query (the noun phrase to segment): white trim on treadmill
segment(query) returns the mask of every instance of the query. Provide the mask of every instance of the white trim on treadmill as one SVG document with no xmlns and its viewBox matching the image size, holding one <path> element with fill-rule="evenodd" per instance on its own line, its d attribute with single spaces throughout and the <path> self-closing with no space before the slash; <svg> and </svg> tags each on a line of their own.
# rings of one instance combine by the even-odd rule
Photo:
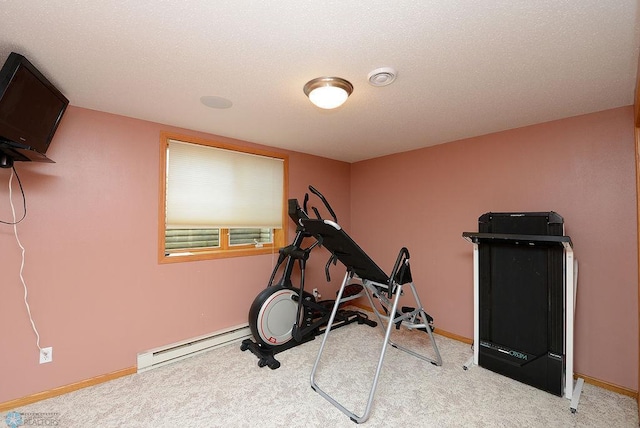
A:
<svg viewBox="0 0 640 428">
<path fill-rule="evenodd" d="M 473 250 L 474 276 L 473 280 L 474 296 L 474 328 L 473 351 L 473 363 L 478 366 L 479 354 L 479 281 L 479 248 L 477 243 L 473 243 Z"/>
</svg>

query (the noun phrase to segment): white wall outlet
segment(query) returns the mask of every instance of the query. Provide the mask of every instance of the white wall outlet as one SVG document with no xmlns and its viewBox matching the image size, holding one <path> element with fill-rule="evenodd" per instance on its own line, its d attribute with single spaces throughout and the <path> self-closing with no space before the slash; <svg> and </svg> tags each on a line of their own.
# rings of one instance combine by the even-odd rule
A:
<svg viewBox="0 0 640 428">
<path fill-rule="evenodd" d="M 47 348 L 42 348 L 40 351 L 40 364 L 42 364 L 52 362 L 52 347 L 45 347 Z"/>
<path fill-rule="evenodd" d="M 314 288 L 312 291 L 313 296 L 317 299 L 320 298 L 320 294 L 317 288 Z"/>
</svg>

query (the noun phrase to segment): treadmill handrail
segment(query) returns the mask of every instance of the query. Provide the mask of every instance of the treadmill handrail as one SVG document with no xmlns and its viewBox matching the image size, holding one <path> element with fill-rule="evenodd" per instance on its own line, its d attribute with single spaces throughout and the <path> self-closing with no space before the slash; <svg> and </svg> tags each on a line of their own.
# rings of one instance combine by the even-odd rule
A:
<svg viewBox="0 0 640 428">
<path fill-rule="evenodd" d="M 482 242 L 502 242 L 516 244 L 523 244 L 530 245 L 543 244 L 547 245 L 551 244 L 555 244 L 572 247 L 573 245 L 570 236 L 544 235 L 515 234 L 493 233 L 463 232 L 462 237 L 468 241 L 475 244 Z"/>
</svg>

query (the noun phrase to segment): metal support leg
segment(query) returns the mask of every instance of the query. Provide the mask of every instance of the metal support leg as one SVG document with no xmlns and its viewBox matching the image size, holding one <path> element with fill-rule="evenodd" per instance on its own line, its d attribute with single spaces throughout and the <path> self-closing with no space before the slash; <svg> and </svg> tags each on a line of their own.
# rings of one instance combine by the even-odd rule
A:
<svg viewBox="0 0 640 428">
<path fill-rule="evenodd" d="M 579 377 L 575 383 L 575 387 L 573 390 L 573 394 L 571 399 L 570 410 L 572 413 L 576 413 L 582 389 L 584 383 L 584 379 Z"/>
<path fill-rule="evenodd" d="M 369 395 L 364 413 L 360 417 L 348 409 L 320 388 L 315 381 L 315 374 L 327 340 L 329 336 L 331 324 L 334 316 L 337 311 L 337 306 L 349 277 L 347 273 L 340 289 L 329 323 L 329 326 L 325 332 L 323 340 L 317 357 L 312 370 L 311 377 L 311 387 L 317 392 L 349 417 L 353 422 L 360 423 L 366 421 L 369 416 L 381 370 L 393 325 L 392 323 L 387 323 L 384 341 Z M 396 312 L 398 304 L 398 296 L 393 300 L 392 313 Z M 402 291 L 400 285 L 398 292 Z"/>
<path fill-rule="evenodd" d="M 473 366 L 474 362 L 473 363 L 474 359 L 472 355 L 462 366 L 464 370 L 467 370 Z"/>
<path fill-rule="evenodd" d="M 399 301 L 402 295 L 402 285 L 395 285 L 396 289 L 393 298 L 389 300 L 380 285 L 369 281 L 363 281 L 365 293 L 373 310 L 376 315 L 381 326 L 384 330 L 384 339 L 365 409 L 363 414 L 359 416 L 340 403 L 320 388 L 315 380 L 315 375 L 323 352 L 330 333 L 331 325 L 345 286 L 351 276 L 347 274 L 338 293 L 337 299 L 332 312 L 331 317 L 311 373 L 311 388 L 317 392 L 356 423 L 361 423 L 367 420 L 370 414 L 374 398 L 387 349 L 389 344 L 416 357 L 439 366 L 443 363 L 425 311 L 422 306 L 412 283 L 409 284 L 418 308 L 410 312 L 394 316 L 398 313 Z M 394 343 L 390 339 L 391 333 L 398 322 L 410 329 L 424 329 L 430 338 L 436 357 L 431 358 Z M 382 316 L 375 306 L 373 300 L 373 295 L 381 300 L 386 307 L 390 307 L 388 316 Z"/>
</svg>

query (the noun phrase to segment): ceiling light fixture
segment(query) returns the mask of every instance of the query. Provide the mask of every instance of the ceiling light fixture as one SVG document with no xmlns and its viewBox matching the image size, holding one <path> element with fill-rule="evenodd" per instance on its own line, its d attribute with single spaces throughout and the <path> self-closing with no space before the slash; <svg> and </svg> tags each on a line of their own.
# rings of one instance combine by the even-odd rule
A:
<svg viewBox="0 0 640 428">
<path fill-rule="evenodd" d="M 344 103 L 353 91 L 353 85 L 347 80 L 337 77 L 318 77 L 306 83 L 303 89 L 305 93 L 313 104 L 324 109 L 331 109 L 336 108 Z"/>
</svg>

